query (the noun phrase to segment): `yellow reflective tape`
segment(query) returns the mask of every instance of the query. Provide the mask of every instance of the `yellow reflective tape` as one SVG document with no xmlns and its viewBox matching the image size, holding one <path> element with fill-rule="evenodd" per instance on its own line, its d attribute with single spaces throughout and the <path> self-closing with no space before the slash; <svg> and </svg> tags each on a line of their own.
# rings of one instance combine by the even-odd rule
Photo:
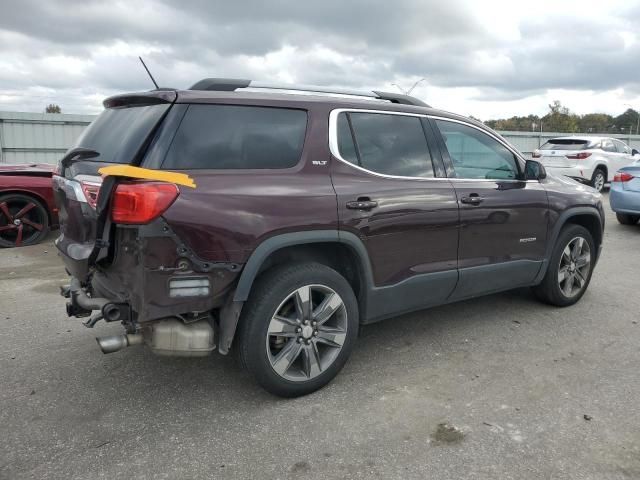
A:
<svg viewBox="0 0 640 480">
<path fill-rule="evenodd" d="M 192 188 L 196 188 L 196 184 L 192 178 L 186 174 L 168 171 L 148 169 L 127 165 L 111 165 L 113 166 L 103 167 L 97 171 L 103 176 L 119 176 L 137 179 L 154 180 L 177 184 Z"/>
</svg>

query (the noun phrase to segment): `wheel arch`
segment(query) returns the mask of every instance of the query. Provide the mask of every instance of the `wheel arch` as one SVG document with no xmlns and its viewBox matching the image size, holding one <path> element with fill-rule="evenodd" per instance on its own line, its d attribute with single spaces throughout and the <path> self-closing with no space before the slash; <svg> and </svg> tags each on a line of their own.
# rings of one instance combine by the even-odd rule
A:
<svg viewBox="0 0 640 480">
<path fill-rule="evenodd" d="M 355 234 L 334 230 L 316 230 L 276 235 L 265 240 L 256 248 L 247 261 L 240 275 L 233 299 L 234 302 L 245 302 L 248 298 L 254 281 L 260 274 L 273 266 L 286 261 L 314 261 L 324 264 L 333 268 L 343 275 L 351 285 L 359 302 L 364 302 L 367 292 L 372 284 L 372 276 L 370 262 L 365 248 L 362 242 Z"/>
<path fill-rule="evenodd" d="M 595 171 L 599 169 L 604 171 L 606 182 L 609 182 L 609 170 L 608 165 L 601 160 L 599 160 L 596 164 L 593 170 L 593 171 L 595 175 Z"/>
<path fill-rule="evenodd" d="M 536 283 L 539 283 L 544 277 L 554 248 L 561 231 L 567 224 L 573 224 L 582 226 L 590 232 L 596 245 L 596 255 L 598 255 L 603 239 L 603 225 L 602 220 L 598 211 L 595 207 L 574 207 L 565 211 L 560 215 L 553 228 L 550 235 L 545 254 L 545 259 L 542 267 L 536 278 Z"/>
</svg>

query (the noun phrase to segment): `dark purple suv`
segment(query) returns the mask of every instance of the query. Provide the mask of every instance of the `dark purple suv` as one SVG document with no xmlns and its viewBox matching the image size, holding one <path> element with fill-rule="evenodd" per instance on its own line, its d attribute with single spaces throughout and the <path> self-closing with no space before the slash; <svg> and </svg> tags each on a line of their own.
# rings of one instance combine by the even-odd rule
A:
<svg viewBox="0 0 640 480">
<path fill-rule="evenodd" d="M 104 102 L 105 109 L 61 161 L 54 188 L 60 212 L 61 234 L 56 242 L 72 281 L 62 289 L 69 316 L 84 317 L 91 328 L 100 320 L 122 322 L 126 334 L 96 339 L 106 354 L 134 344 L 145 344 L 158 355 L 199 356 L 234 351 L 263 387 L 280 396 L 308 394 L 329 382 L 344 365 L 357 339 L 359 326 L 411 311 L 529 285 L 541 300 L 561 307 L 573 304 L 583 296 L 602 247 L 604 220 L 601 198 L 596 191 L 567 178 L 547 176 L 541 164 L 524 158 L 497 134 L 477 121 L 431 108 L 415 98 L 381 92 L 357 92 L 262 84 L 243 80 L 204 79 L 186 91 L 164 89 L 112 97 Z M 99 168 L 111 165 L 100 177 Z"/>
</svg>

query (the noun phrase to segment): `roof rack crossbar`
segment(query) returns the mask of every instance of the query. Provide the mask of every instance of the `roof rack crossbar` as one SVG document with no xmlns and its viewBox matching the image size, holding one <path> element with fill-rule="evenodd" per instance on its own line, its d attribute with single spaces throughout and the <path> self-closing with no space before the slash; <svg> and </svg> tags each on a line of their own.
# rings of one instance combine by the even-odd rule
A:
<svg viewBox="0 0 640 480">
<path fill-rule="evenodd" d="M 266 82 L 260 82 L 244 79 L 212 78 L 205 78 L 193 85 L 189 90 L 222 91 L 234 91 L 238 89 L 247 88 L 309 92 L 362 97 L 389 101 L 393 103 L 428 107 L 429 105 L 414 97 L 408 95 L 376 91 L 365 91 L 349 89 L 341 89 L 317 86 L 290 84 L 281 84 Z"/>
</svg>

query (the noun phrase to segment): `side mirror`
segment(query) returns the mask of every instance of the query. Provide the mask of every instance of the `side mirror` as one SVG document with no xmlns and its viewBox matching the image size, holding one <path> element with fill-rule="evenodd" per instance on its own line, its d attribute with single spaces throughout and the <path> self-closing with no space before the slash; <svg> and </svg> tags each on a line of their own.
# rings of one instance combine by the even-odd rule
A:
<svg viewBox="0 0 640 480">
<path fill-rule="evenodd" d="M 640 154 L 640 150 L 639 152 L 636 148 L 632 149 L 631 154 L 633 156 Z"/>
<path fill-rule="evenodd" d="M 539 162 L 535 160 L 527 160 L 525 166 L 525 172 L 524 174 L 525 180 L 541 180 L 547 177 L 546 171 L 543 165 Z"/>
</svg>

